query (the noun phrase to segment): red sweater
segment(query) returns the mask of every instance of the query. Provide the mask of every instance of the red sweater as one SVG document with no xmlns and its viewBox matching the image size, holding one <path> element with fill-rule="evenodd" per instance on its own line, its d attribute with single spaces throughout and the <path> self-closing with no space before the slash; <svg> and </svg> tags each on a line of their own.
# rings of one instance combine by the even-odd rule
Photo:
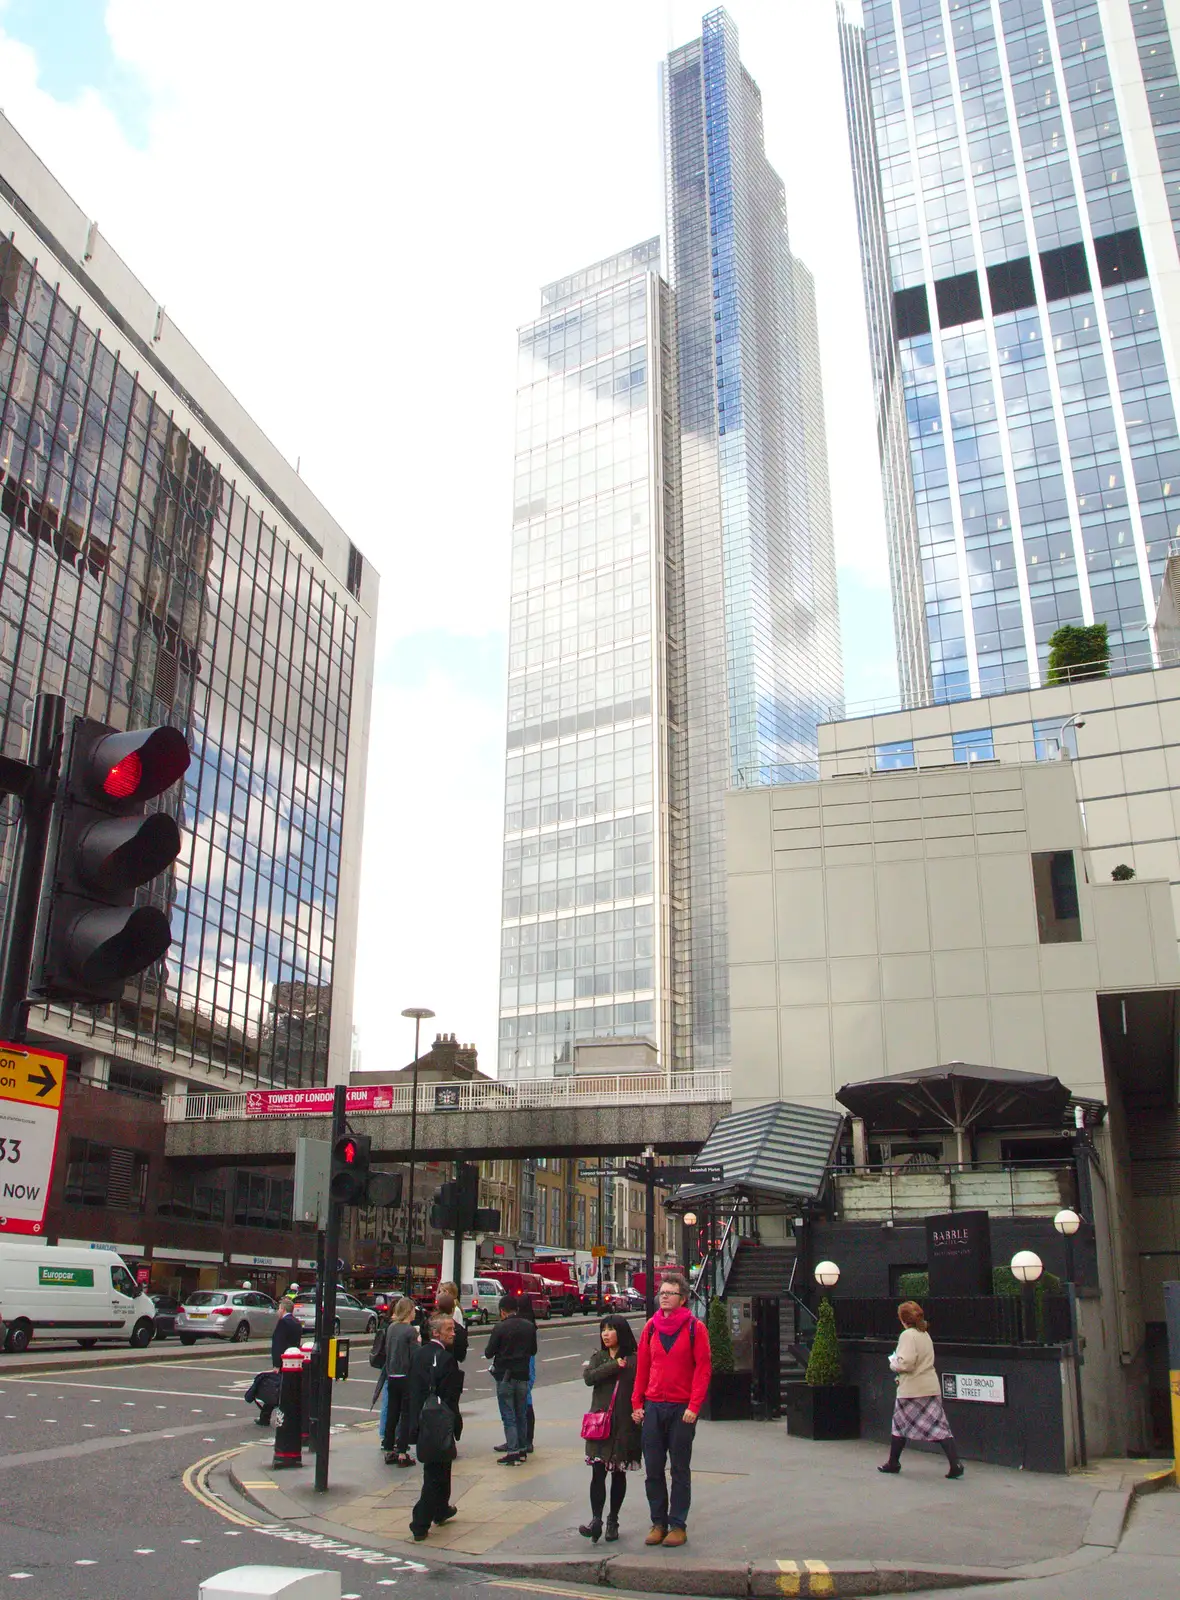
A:
<svg viewBox="0 0 1180 1600">
<path fill-rule="evenodd" d="M 661 1313 L 657 1316 L 647 1323 L 639 1339 L 637 1364 L 633 1392 L 633 1404 L 637 1409 L 647 1401 L 680 1403 L 698 1415 L 707 1395 L 712 1369 L 710 1344 L 705 1323 L 688 1314 L 668 1349 L 660 1335 Z"/>
</svg>

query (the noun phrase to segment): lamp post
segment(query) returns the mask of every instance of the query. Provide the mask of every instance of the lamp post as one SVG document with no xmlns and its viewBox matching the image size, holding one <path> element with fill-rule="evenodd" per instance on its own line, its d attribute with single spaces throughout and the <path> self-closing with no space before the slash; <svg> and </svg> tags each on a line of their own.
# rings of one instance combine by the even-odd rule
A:
<svg viewBox="0 0 1180 1600">
<path fill-rule="evenodd" d="M 1054 1228 L 1065 1240 L 1067 1289 L 1070 1317 L 1070 1332 L 1073 1361 L 1077 1419 L 1079 1465 L 1087 1466 L 1087 1454 L 1081 1374 L 1082 1356 L 1075 1277 L 1073 1240 L 1080 1228 L 1082 1219 L 1073 1208 L 1063 1208 L 1054 1217 Z"/>
<path fill-rule="evenodd" d="M 414 1054 L 412 1066 L 412 1094 L 409 1172 L 407 1207 L 407 1236 L 404 1292 L 407 1298 L 412 1298 L 412 1256 L 414 1232 L 414 1199 L 419 1042 L 421 1020 L 434 1018 L 435 1013 L 427 1008 L 411 1008 L 403 1009 L 401 1016 L 414 1019 Z"/>
<path fill-rule="evenodd" d="M 1058 732 L 1058 750 L 1056 760 L 1067 760 L 1071 759 L 1064 737 L 1067 729 L 1072 726 L 1076 730 L 1085 726 L 1085 718 L 1081 713 L 1076 713 L 1063 723 Z"/>
<path fill-rule="evenodd" d="M 814 1270 L 815 1281 L 825 1291 L 834 1288 L 838 1282 L 842 1271 L 837 1264 L 828 1259 L 817 1264 Z"/>
<path fill-rule="evenodd" d="M 1010 1269 L 1021 1286 L 1024 1342 L 1036 1343 L 1034 1286 L 1043 1273 L 1043 1262 L 1033 1251 L 1025 1250 L 1017 1253 L 1011 1258 Z"/>
</svg>

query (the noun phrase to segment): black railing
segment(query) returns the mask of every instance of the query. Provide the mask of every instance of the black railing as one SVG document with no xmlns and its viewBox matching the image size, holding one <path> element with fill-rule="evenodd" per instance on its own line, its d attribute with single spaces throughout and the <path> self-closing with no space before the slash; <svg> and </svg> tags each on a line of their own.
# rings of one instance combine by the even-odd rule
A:
<svg viewBox="0 0 1180 1600">
<path fill-rule="evenodd" d="M 1070 1338 L 1070 1309 L 1067 1295 L 1038 1293 L 1033 1296 L 1032 1325 L 1028 1327 L 1022 1297 L 1010 1295 L 940 1298 L 922 1302 L 931 1335 L 936 1342 L 996 1344 L 1043 1343 L 1068 1343 Z M 896 1298 L 856 1298 L 832 1297 L 837 1333 L 842 1340 L 871 1339 L 896 1340 L 900 1332 Z"/>
</svg>

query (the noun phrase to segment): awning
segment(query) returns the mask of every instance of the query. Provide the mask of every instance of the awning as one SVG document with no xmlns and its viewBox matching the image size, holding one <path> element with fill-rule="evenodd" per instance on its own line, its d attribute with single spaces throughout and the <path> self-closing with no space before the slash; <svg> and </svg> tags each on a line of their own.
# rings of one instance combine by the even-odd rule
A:
<svg viewBox="0 0 1180 1600">
<path fill-rule="evenodd" d="M 975 1128 L 998 1129 L 1041 1126 L 1059 1127 L 1071 1093 L 1056 1077 L 953 1061 L 943 1065 L 845 1085 L 837 1092 L 838 1101 L 877 1132 L 908 1132 L 944 1128 L 956 1134 L 959 1162 L 964 1161 L 964 1135 Z"/>
<path fill-rule="evenodd" d="M 784 1102 L 775 1102 L 731 1113 L 715 1125 L 693 1166 L 723 1166 L 724 1178 L 722 1184 L 704 1185 L 683 1184 L 675 1193 L 675 1204 L 714 1194 L 726 1194 L 738 1189 L 798 1200 L 818 1199 L 834 1156 L 845 1119 L 839 1112 Z"/>
</svg>

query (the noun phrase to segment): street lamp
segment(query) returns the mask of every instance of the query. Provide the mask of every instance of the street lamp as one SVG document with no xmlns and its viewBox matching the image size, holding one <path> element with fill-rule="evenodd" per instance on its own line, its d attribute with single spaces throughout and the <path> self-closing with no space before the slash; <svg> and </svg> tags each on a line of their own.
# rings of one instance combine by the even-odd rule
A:
<svg viewBox="0 0 1180 1600">
<path fill-rule="evenodd" d="M 814 1269 L 815 1280 L 820 1287 L 827 1290 L 835 1287 L 840 1277 L 840 1269 L 837 1264 L 831 1261 L 822 1261 Z"/>
<path fill-rule="evenodd" d="M 1075 1277 L 1073 1240 L 1082 1225 L 1082 1218 L 1076 1210 L 1068 1207 L 1058 1211 L 1053 1220 L 1055 1229 L 1064 1238 L 1066 1251 L 1066 1275 L 1069 1304 L 1071 1345 L 1073 1358 L 1078 1434 L 1079 1465 L 1087 1466 L 1087 1451 L 1083 1407 L 1083 1393 L 1081 1375 L 1082 1356 Z"/>
<path fill-rule="evenodd" d="M 411 1008 L 403 1009 L 401 1016 L 414 1019 L 414 1054 L 412 1066 L 412 1094 L 409 1172 L 407 1208 L 407 1236 L 404 1292 L 407 1298 L 412 1298 L 412 1259 L 414 1224 L 414 1195 L 418 1085 L 418 1069 L 420 1024 L 422 1020 L 434 1018 L 435 1013 L 427 1008 Z"/>
<path fill-rule="evenodd" d="M 1021 1285 L 1021 1292 L 1025 1342 L 1035 1343 L 1035 1319 L 1034 1286 L 1043 1273 L 1043 1262 L 1033 1251 L 1023 1250 L 1016 1253 L 1011 1259 L 1010 1268 L 1014 1277 Z"/>
<path fill-rule="evenodd" d="M 1073 726 L 1075 730 L 1083 728 L 1085 724 L 1085 717 L 1079 713 L 1073 715 L 1064 722 L 1059 730 L 1057 736 L 1058 748 L 1056 760 L 1070 760 L 1070 754 L 1064 738 L 1067 729 Z"/>
</svg>

